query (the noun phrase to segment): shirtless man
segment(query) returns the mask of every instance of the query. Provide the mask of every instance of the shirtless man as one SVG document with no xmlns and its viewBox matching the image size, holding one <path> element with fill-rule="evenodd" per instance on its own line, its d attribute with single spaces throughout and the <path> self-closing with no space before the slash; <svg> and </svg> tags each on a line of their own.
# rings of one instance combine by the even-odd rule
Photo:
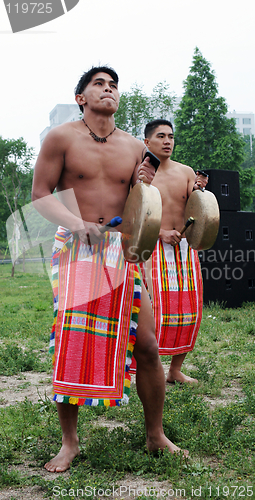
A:
<svg viewBox="0 0 255 500">
<path fill-rule="evenodd" d="M 82 76 L 76 88 L 76 101 L 84 114 L 84 119 L 59 126 L 50 131 L 44 141 L 35 167 L 32 198 L 36 203 L 36 207 L 45 217 L 77 234 L 84 244 L 93 245 L 103 237 L 99 230 L 100 225 L 106 223 L 117 215 L 121 217 L 130 187 L 137 179 L 151 182 L 154 175 L 154 169 L 150 164 L 148 158 L 141 164 L 144 148 L 141 142 L 115 127 L 113 114 L 117 111 L 119 102 L 118 77 L 115 71 L 107 67 L 93 68 Z M 147 448 L 151 451 L 167 448 L 173 453 L 181 450 L 164 435 L 162 424 L 162 416 L 165 390 L 164 374 L 158 353 L 157 343 L 155 337 L 155 325 L 148 295 L 143 286 L 134 355 L 137 362 L 137 374 L 136 381 L 138 394 L 143 404 L 147 436 Z M 47 470 L 53 472 L 62 472 L 69 468 L 70 464 L 79 451 L 77 431 L 78 404 L 68 404 L 56 402 L 62 433 L 62 446 L 59 453 L 44 466 Z M 73 188 L 80 212 L 67 200 L 63 199 L 63 204 L 51 195 L 56 187 L 59 192 Z"/>
<path fill-rule="evenodd" d="M 148 149 L 160 159 L 160 165 L 152 182 L 159 190 L 161 194 L 163 209 L 162 222 L 159 236 L 162 241 L 174 247 L 178 246 L 184 236 L 179 233 L 184 225 L 184 213 L 186 204 L 189 197 L 193 190 L 205 187 L 208 181 L 206 177 L 199 175 L 196 176 L 192 168 L 174 161 L 170 159 L 174 146 L 174 136 L 171 122 L 159 119 L 147 124 L 145 130 L 145 143 Z M 197 301 L 199 311 L 194 311 L 197 315 L 197 320 L 195 326 L 191 324 L 189 328 L 193 336 L 192 348 L 191 345 L 185 346 L 185 341 L 176 345 L 176 338 L 173 345 L 169 345 L 171 341 L 165 341 L 164 346 L 159 342 L 159 350 L 160 354 L 172 354 L 172 358 L 170 368 L 167 377 L 167 382 L 172 383 L 178 382 L 183 383 L 196 383 L 197 380 L 186 375 L 181 372 L 181 368 L 187 353 L 187 352 L 193 348 L 201 320 L 202 292 L 201 286 Z M 201 278 L 201 274 L 197 254 L 192 251 L 196 260 L 197 272 Z M 181 301 L 174 312 L 175 316 L 180 315 Z M 169 291 L 170 307 L 173 300 L 173 292 Z M 171 335 L 171 321 L 167 326 L 169 335 Z M 154 313 L 156 317 L 155 310 L 158 305 L 159 299 L 154 305 Z M 182 324 L 176 325 L 180 330 Z M 157 339 L 160 335 L 157 330 Z M 187 335 L 187 325 L 186 327 L 185 335 Z M 162 311 L 158 315 L 162 317 Z M 160 348 L 165 349 L 164 353 Z M 162 323 L 158 328 L 162 328 Z M 175 258 L 173 255 L 173 263 Z"/>
</svg>

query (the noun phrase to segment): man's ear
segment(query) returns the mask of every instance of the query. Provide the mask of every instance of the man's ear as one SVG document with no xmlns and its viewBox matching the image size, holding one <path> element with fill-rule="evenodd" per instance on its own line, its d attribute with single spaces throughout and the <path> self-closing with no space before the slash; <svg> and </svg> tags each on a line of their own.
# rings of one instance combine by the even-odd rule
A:
<svg viewBox="0 0 255 500">
<path fill-rule="evenodd" d="M 86 99 L 84 95 L 85 94 L 77 94 L 75 97 L 75 99 L 78 105 L 84 106 L 86 103 Z"/>
<path fill-rule="evenodd" d="M 147 138 L 144 139 L 144 143 L 149 149 L 149 139 Z"/>
</svg>

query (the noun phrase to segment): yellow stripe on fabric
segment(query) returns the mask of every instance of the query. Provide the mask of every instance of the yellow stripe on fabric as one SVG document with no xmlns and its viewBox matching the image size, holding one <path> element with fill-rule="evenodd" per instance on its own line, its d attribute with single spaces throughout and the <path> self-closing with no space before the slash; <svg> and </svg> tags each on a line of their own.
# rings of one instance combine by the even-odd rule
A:
<svg viewBox="0 0 255 500">
<path fill-rule="evenodd" d="M 170 326 L 168 325 L 174 326 L 187 325 L 194 324 L 196 321 L 197 314 L 196 312 L 194 313 L 180 315 L 176 314 L 177 315 L 171 314 L 173 315 L 163 314 L 162 319 L 162 325 L 165 326 Z"/>
<path fill-rule="evenodd" d="M 125 379 L 124 386 L 130 388 L 131 382 L 129 379 Z"/>
<path fill-rule="evenodd" d="M 140 307 L 134 306 L 132 308 L 132 313 L 139 313 L 140 309 Z"/>
<path fill-rule="evenodd" d="M 167 277 L 167 264 L 165 260 L 164 250 L 163 247 L 163 243 L 161 243 L 160 248 L 160 267 L 162 279 L 162 291 L 168 291 L 169 289 L 169 285 Z"/>
<path fill-rule="evenodd" d="M 52 283 L 53 290 L 54 289 L 58 287 L 58 280 L 53 280 Z"/>
<path fill-rule="evenodd" d="M 63 328 L 64 330 L 77 331 L 83 331 L 84 329 L 89 333 L 96 335 L 112 338 L 114 338 L 117 336 L 117 332 L 118 318 L 114 319 L 101 317 L 101 318 L 89 314 L 75 313 L 70 312 L 66 312 L 65 320 Z"/>
<path fill-rule="evenodd" d="M 61 253 L 64 253 L 68 251 L 68 249 L 66 245 L 63 246 L 61 251 L 63 252 Z"/>
<path fill-rule="evenodd" d="M 69 400 L 69 404 L 76 405 L 78 404 L 79 400 L 79 398 L 75 397 L 70 397 Z"/>
<path fill-rule="evenodd" d="M 72 317 L 83 317 L 87 319 L 88 320 L 96 321 L 100 321 L 100 319 L 102 323 L 108 323 L 106 324 L 113 323 L 117 324 L 119 320 L 118 318 L 109 318 L 105 316 L 100 316 L 95 314 L 79 312 L 75 311 L 75 313 L 72 312 L 74 311 L 66 311 L 66 316 L 67 318 Z"/>
<path fill-rule="evenodd" d="M 180 246 L 178 243 L 178 245 L 174 247 L 175 255 L 176 266 L 177 272 L 177 280 L 180 292 L 181 291 L 183 291 L 183 273 L 182 262 Z"/>
<path fill-rule="evenodd" d="M 108 248 L 110 241 L 109 243 L 110 238 L 109 237 L 110 233 L 108 232 L 106 232 L 105 237 L 105 243 L 103 248 L 102 257 L 102 264 L 105 265 L 106 265 L 106 261 L 107 257 Z"/>
<path fill-rule="evenodd" d="M 128 348 L 127 349 L 131 352 L 133 352 L 134 348 L 134 345 L 132 343 L 128 343 Z"/>
<path fill-rule="evenodd" d="M 110 401 L 111 400 L 107 399 L 102 400 L 104 401 L 104 406 L 108 407 L 109 405 L 110 407 Z"/>
<path fill-rule="evenodd" d="M 192 290 L 192 292 L 195 288 L 194 276 L 192 262 L 191 252 L 191 248 L 189 247 L 188 246 L 187 260 L 188 274 L 187 272 L 188 278 L 188 290 Z"/>
</svg>

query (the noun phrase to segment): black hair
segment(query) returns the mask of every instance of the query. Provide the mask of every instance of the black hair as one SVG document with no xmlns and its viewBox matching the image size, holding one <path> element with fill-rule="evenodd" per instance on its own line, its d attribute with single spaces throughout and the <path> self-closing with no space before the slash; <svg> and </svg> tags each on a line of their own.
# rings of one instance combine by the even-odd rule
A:
<svg viewBox="0 0 255 500">
<path fill-rule="evenodd" d="M 112 78 L 114 82 L 118 83 L 119 79 L 117 73 L 111 68 L 107 66 L 100 66 L 96 67 L 93 67 L 82 75 L 76 87 L 75 88 L 75 95 L 80 94 L 81 94 L 92 79 L 93 76 L 98 73 L 101 72 L 109 74 Z M 80 110 L 83 112 L 83 106 L 79 105 Z"/>
<path fill-rule="evenodd" d="M 172 123 L 168 120 L 162 119 L 157 119 L 147 123 L 145 128 L 144 131 L 145 138 L 146 138 L 150 137 L 156 128 L 161 125 L 166 125 L 172 128 L 173 131 L 173 127 Z"/>
</svg>

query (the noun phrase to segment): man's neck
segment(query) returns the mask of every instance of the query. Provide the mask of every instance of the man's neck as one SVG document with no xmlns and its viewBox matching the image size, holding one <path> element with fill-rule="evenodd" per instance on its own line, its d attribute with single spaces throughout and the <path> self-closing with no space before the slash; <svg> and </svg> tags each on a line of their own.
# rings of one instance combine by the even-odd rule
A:
<svg viewBox="0 0 255 500">
<path fill-rule="evenodd" d="M 115 126 L 114 115 L 108 115 L 96 113 L 89 109 L 84 111 L 84 120 L 93 132 L 100 137 L 103 137 L 107 135 L 113 130 Z"/>
<path fill-rule="evenodd" d="M 159 158 L 160 160 L 160 164 L 159 168 L 161 171 L 165 170 L 169 170 L 167 169 L 171 168 L 171 161 L 170 157 L 166 158 Z"/>
</svg>

